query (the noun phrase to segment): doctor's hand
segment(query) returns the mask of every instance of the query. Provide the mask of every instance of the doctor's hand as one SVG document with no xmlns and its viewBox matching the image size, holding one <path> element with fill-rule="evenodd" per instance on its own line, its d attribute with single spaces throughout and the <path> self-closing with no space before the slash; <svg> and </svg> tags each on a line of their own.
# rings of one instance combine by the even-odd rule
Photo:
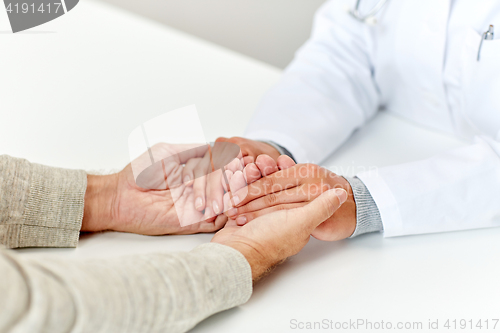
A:
<svg viewBox="0 0 500 333">
<path fill-rule="evenodd" d="M 324 221 L 329 219 L 334 213 L 347 199 L 347 192 L 342 189 L 333 189 L 322 194 L 308 204 L 298 208 L 277 211 L 257 218 L 243 226 L 238 226 L 233 219 L 213 237 L 211 241 L 232 247 L 242 253 L 248 261 L 251 267 L 253 280 L 256 281 L 273 267 L 287 258 L 296 254 L 306 245 L 315 229 Z"/>
<path fill-rule="evenodd" d="M 275 160 L 280 156 L 280 153 L 272 146 L 266 143 L 259 141 L 252 140 L 240 137 L 236 137 L 228 138 L 221 137 L 216 140 L 216 142 L 229 142 L 237 144 L 240 148 L 243 156 L 244 164 L 246 165 L 249 163 L 254 162 L 257 156 L 264 154 L 269 156 Z"/>
<path fill-rule="evenodd" d="M 225 203 L 231 207 L 234 203 L 234 208 L 230 209 L 226 213 L 230 219 L 234 219 L 238 225 L 242 225 L 254 219 L 274 211 L 292 208 L 301 207 L 313 200 L 326 190 L 334 188 L 341 188 L 346 190 L 348 194 L 348 200 L 336 213 L 327 219 L 312 232 L 312 236 L 320 240 L 331 241 L 343 239 L 352 235 L 356 226 L 356 207 L 349 183 L 342 177 L 326 169 L 313 164 L 302 164 L 291 166 L 287 164 L 281 170 L 252 180 L 248 186 L 244 187 L 232 194 L 232 200 L 225 198 Z"/>
<path fill-rule="evenodd" d="M 156 145 L 151 149 L 155 161 L 166 161 L 161 169 L 155 171 L 156 165 L 151 166 L 150 155 L 146 153 L 134 161 L 118 173 L 104 176 L 88 175 L 87 189 L 85 195 L 84 212 L 81 231 L 93 232 L 111 230 L 150 235 L 179 234 L 189 234 L 203 232 L 212 232 L 218 230 L 226 223 L 227 219 L 222 214 L 213 222 L 204 221 L 204 215 L 194 209 L 194 192 L 192 187 L 183 185 L 180 181 L 185 163 L 202 158 L 206 152 L 202 149 L 191 149 L 185 145 Z M 183 227 L 179 224 L 181 219 L 191 221 L 203 221 Z M 168 188 L 173 182 L 176 186 L 175 191 Z M 187 208 L 179 210 L 179 205 Z M 169 177 L 170 181 L 165 180 L 164 176 Z M 166 155 L 172 158 L 163 159 Z M 138 174 L 147 176 L 141 178 Z"/>
</svg>

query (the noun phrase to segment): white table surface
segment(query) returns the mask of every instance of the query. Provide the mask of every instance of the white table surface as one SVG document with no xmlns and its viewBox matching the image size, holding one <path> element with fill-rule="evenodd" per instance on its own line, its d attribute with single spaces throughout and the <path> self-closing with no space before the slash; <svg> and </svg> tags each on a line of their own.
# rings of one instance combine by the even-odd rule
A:
<svg viewBox="0 0 500 333">
<path fill-rule="evenodd" d="M 0 154 L 7 154 L 54 166 L 106 171 L 119 169 L 128 163 L 127 137 L 131 130 L 143 122 L 165 112 L 193 103 L 197 105 L 207 139 L 212 140 L 219 136 L 241 135 L 262 94 L 279 79 L 280 70 L 92 0 L 85 0 L 65 16 L 24 33 L 11 35 L 6 14 L 0 9 Z M 470 231 L 384 239 L 381 234 L 372 234 L 334 243 L 311 241 L 302 252 L 275 270 L 274 274 L 257 285 L 250 301 L 244 305 L 213 316 L 197 326 L 192 332 L 295 332 L 289 321 L 312 322 L 327 319 L 336 322 L 363 319 L 374 322 L 422 322 L 426 332 L 429 320 L 438 320 L 443 331 L 445 319 L 486 320 L 491 320 L 500 317 L 498 302 L 500 295 L 499 281 L 500 228 Z M 378 167 L 420 159 L 464 144 L 458 140 L 421 128 L 386 114 L 380 114 L 363 129 L 359 131 L 323 165 L 349 176 L 367 167 Z M 112 257 L 125 254 L 158 251 L 186 251 L 211 239 L 211 235 L 171 236 L 152 237 L 111 232 L 83 236 L 77 249 L 32 249 L 16 250 L 21 255 L 39 257 L 51 255 L 72 258 Z M 460 331 L 483 332 L 476 327 Z"/>
</svg>

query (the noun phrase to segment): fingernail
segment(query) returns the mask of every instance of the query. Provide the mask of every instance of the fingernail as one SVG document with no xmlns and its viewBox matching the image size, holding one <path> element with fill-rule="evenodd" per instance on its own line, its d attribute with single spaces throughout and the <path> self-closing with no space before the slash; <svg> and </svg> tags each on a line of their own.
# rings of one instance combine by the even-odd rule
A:
<svg viewBox="0 0 500 333">
<path fill-rule="evenodd" d="M 236 216 L 238 211 L 237 208 L 233 208 L 229 210 L 226 213 L 227 215 L 231 217 Z"/>
<path fill-rule="evenodd" d="M 209 219 L 213 217 L 214 217 L 215 214 L 213 213 L 211 208 L 210 207 L 206 207 L 205 212 L 205 219 Z"/>
<path fill-rule="evenodd" d="M 347 192 L 343 189 L 337 188 L 335 191 L 336 194 L 339 199 L 340 203 L 341 204 L 342 204 L 346 201 L 348 196 Z"/>
<path fill-rule="evenodd" d="M 219 206 L 218 204 L 214 199 L 213 204 L 213 209 L 215 214 L 219 214 Z"/>
<path fill-rule="evenodd" d="M 233 202 L 235 206 L 239 204 L 241 201 L 237 195 L 234 195 L 232 199 L 233 199 Z"/>
<path fill-rule="evenodd" d="M 202 208 L 203 204 L 203 201 L 201 197 L 198 197 L 195 202 L 195 208 L 198 209 Z"/>
<path fill-rule="evenodd" d="M 247 223 L 247 218 L 245 216 L 241 216 L 237 218 L 236 221 L 237 225 L 243 225 Z"/>
<path fill-rule="evenodd" d="M 184 183 L 188 183 L 191 179 L 192 178 L 188 175 L 187 174 L 184 178 Z"/>
</svg>

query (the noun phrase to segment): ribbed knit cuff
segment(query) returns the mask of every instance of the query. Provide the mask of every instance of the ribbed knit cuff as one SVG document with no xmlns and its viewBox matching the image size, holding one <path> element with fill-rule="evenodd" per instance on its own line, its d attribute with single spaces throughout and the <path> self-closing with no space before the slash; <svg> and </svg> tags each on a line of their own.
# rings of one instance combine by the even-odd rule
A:
<svg viewBox="0 0 500 333">
<path fill-rule="evenodd" d="M 0 190 L 4 191 L 5 197 L 0 202 L 0 243 L 10 248 L 35 247 L 77 247 L 83 215 L 84 199 L 87 183 L 87 174 L 81 170 L 72 170 L 57 168 L 31 163 L 25 160 L 3 156 L 1 160 Z"/>
<path fill-rule="evenodd" d="M 356 227 L 354 233 L 348 238 L 352 238 L 363 234 L 383 230 L 383 226 L 379 210 L 376 204 L 367 188 L 359 178 L 355 177 L 352 178 L 344 177 L 349 183 L 352 189 L 356 206 Z"/>
<path fill-rule="evenodd" d="M 285 148 L 271 141 L 261 141 L 268 144 L 275 148 L 280 154 L 281 155 L 286 155 L 290 157 L 295 163 L 297 163 L 295 159 L 291 153 Z"/>
</svg>

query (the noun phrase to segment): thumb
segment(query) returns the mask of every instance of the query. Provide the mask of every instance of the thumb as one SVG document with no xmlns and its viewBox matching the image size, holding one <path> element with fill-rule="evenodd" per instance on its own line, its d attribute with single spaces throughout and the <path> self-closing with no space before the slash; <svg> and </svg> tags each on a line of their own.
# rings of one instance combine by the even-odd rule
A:
<svg viewBox="0 0 500 333">
<path fill-rule="evenodd" d="M 298 223 L 302 225 L 306 223 L 308 229 L 313 230 L 324 221 L 331 217 L 340 206 L 347 200 L 348 194 L 344 189 L 336 188 L 327 191 L 323 193 L 304 207 L 296 208 L 292 216 L 292 223 Z"/>
</svg>

